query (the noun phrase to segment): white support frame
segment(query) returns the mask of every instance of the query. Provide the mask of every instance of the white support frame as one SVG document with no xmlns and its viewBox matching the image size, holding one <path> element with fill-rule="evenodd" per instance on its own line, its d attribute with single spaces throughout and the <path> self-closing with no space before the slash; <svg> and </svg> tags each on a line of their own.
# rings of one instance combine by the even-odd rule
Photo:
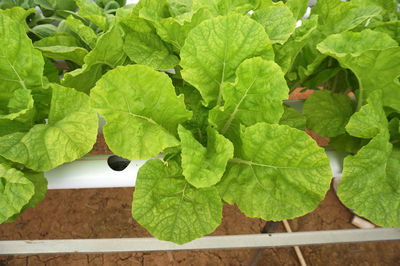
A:
<svg viewBox="0 0 400 266">
<path fill-rule="evenodd" d="M 311 245 L 349 243 L 381 241 L 391 241 L 400 240 L 400 228 L 378 228 L 376 229 L 357 229 L 335 230 L 315 231 L 284 233 L 258 234 L 215 236 L 208 236 L 197 239 L 183 245 L 180 245 L 165 241 L 161 241 L 154 238 L 124 238 L 102 239 L 79 239 L 57 240 L 38 240 L 30 241 L 26 240 L 10 241 L 0 241 L 0 255 L 17 255 L 40 254 L 83 253 L 137 252 L 164 251 L 202 250 L 223 249 L 258 248 L 266 248 Z"/>
</svg>

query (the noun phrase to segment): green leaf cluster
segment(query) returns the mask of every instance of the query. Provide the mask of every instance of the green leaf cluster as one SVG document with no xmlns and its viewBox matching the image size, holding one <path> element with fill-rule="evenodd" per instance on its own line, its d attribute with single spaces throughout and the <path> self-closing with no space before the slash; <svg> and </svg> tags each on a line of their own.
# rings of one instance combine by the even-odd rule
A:
<svg viewBox="0 0 400 266">
<path fill-rule="evenodd" d="M 399 163 L 398 164 L 400 101 L 400 51 L 398 35 L 399 12 L 397 1 L 377 1 L 361 0 L 344 2 L 319 0 L 311 12 L 310 20 L 315 19 L 313 32 L 292 61 L 282 60 L 281 66 L 288 71 L 285 76 L 292 89 L 300 86 L 316 91 L 304 102 L 303 113 L 306 118 L 306 127 L 322 136 L 331 138 L 329 145 L 337 150 L 349 153 L 344 162 L 343 177 L 338 189 L 338 196 L 346 206 L 380 226 L 399 226 L 400 217 L 399 206 L 400 202 Z M 284 44 L 280 49 L 287 51 Z"/>
<path fill-rule="evenodd" d="M 132 11 L 117 19 L 115 27 L 119 26 L 123 33 L 123 49 L 130 62 L 108 70 L 90 91 L 90 103 L 107 122 L 103 131 L 106 141 L 113 152 L 130 160 L 148 159 L 163 154 L 163 160 L 151 159 L 139 170 L 132 205 L 132 216 L 153 235 L 160 239 L 182 244 L 214 231 L 221 221 L 223 203 L 236 204 L 246 215 L 271 220 L 281 220 L 301 216 L 315 209 L 329 188 L 331 177 L 329 162 L 323 150 L 304 132 L 306 118 L 293 109 L 282 104 L 289 92 L 284 72 L 275 60 L 276 54 L 274 46 L 286 44 L 295 32 L 297 18 L 305 8 L 300 3 L 263 5 L 258 1 L 159 1 L 145 0 L 138 3 Z M 248 15 L 249 10 L 256 10 L 252 16 Z"/>
<path fill-rule="evenodd" d="M 342 182 L 339 186 L 338 195 L 345 205 L 379 225 L 399 227 L 400 211 L 400 79 L 399 15 L 395 1 L 365 0 L 318 0 L 309 18 L 303 18 L 307 8 L 308 0 L 273 1 L 269 0 L 142 0 L 136 5 L 125 5 L 125 1 L 89 0 L 63 1 L 20 1 L 20 7 L 1 5 L 0 17 L 0 195 L 3 199 L 0 221 L 10 221 L 26 208 L 33 206 L 42 198 L 44 183 L 40 173 L 83 156 L 92 147 L 97 131 L 97 112 L 107 121 L 103 131 L 107 144 L 115 154 L 131 160 L 143 160 L 163 154 L 163 159 L 151 159 L 139 170 L 132 206 L 132 216 L 155 237 L 182 244 L 212 232 L 221 223 L 223 203 L 236 204 L 247 216 L 277 221 L 298 217 L 314 210 L 329 188 L 332 175 L 325 152 L 305 132 L 305 127 L 329 139 L 331 147 L 352 154 L 345 158 Z M 283 103 L 292 91 L 299 87 L 316 91 L 305 101 L 302 114 Z M 38 18 L 32 7 L 40 7 L 45 17 Z"/>
<path fill-rule="evenodd" d="M 42 173 L 66 162 L 72 161 L 81 157 L 91 150 L 93 145 L 96 140 L 98 120 L 96 112 L 89 106 L 89 97 L 85 94 L 49 81 L 59 82 L 58 71 L 50 60 L 44 60 L 43 55 L 52 56 L 51 52 L 34 48 L 31 39 L 27 36 L 24 26 L 19 19 L 6 13 L 0 13 L 0 223 L 13 221 L 27 208 L 35 207 L 44 197 L 47 189 L 47 181 Z"/>
</svg>

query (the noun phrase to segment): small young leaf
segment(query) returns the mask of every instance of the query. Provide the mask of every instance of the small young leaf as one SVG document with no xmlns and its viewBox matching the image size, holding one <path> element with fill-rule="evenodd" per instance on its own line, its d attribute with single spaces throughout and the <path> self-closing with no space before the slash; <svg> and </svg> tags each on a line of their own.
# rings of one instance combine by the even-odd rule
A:
<svg viewBox="0 0 400 266">
<path fill-rule="evenodd" d="M 109 66 L 110 68 L 114 68 L 117 66 L 122 64 L 126 59 L 126 55 L 123 50 L 123 45 L 122 30 L 117 24 L 110 29 L 98 38 L 95 48 L 85 57 L 84 62 L 87 67 L 93 66 L 97 64 L 103 64 Z"/>
<path fill-rule="evenodd" d="M 90 20 L 102 30 L 107 32 L 108 26 L 108 21 L 101 8 L 96 5 L 96 4 L 89 0 L 75 0 L 75 1 L 79 8 L 78 15 Z"/>
<path fill-rule="evenodd" d="M 284 106 L 284 112 L 279 122 L 280 125 L 287 125 L 294 128 L 301 130 L 305 130 L 306 124 L 306 120 L 305 116 L 300 113 L 296 110 L 292 108 L 285 105 Z"/>
<path fill-rule="evenodd" d="M 23 26 L 17 21 L 13 20 L 0 12 L 0 84 L 2 97 L 10 98 L 13 93 L 13 91 L 19 88 L 27 89 L 42 88 L 42 82 L 43 68 L 44 62 L 41 53 L 34 49 L 31 41 L 26 34 Z M 2 102 L 2 99 L 0 99 L 1 106 L 5 106 L 8 104 Z"/>
<path fill-rule="evenodd" d="M 208 140 L 207 147 L 203 147 L 193 136 L 189 130 L 187 130 L 181 126 L 179 126 L 178 131 L 181 140 L 182 158 L 182 162 L 183 174 L 188 182 L 192 185 L 198 188 L 209 187 L 220 181 L 225 170 L 228 160 L 233 157 L 233 147 L 232 143 L 217 132 L 216 130 L 209 127 L 207 130 L 207 134 Z"/>
<path fill-rule="evenodd" d="M 321 90 L 313 93 L 305 102 L 303 108 L 303 113 L 307 119 L 307 128 L 315 132 L 319 135 L 325 137 L 334 137 L 345 133 L 345 127 L 354 111 L 355 107 L 351 99 L 347 95 L 338 94 L 325 90 Z"/>
<path fill-rule="evenodd" d="M 7 103 L 8 114 L 0 115 L 0 119 L 18 120 L 16 121 L 31 123 L 33 117 L 34 111 L 34 101 L 31 94 L 31 90 L 21 89 L 14 90 L 13 96 L 9 100 L 8 105 Z"/>
<path fill-rule="evenodd" d="M 189 21 L 185 20 L 182 25 L 176 18 L 170 17 L 166 18 L 154 24 L 156 28 L 157 32 L 161 39 L 173 45 L 176 51 L 180 51 L 184 44 L 189 32 L 203 21 L 212 17 L 210 13 L 206 8 L 201 8 L 192 14 Z"/>
<path fill-rule="evenodd" d="M 67 35 L 63 34 L 64 35 L 58 35 L 44 38 L 38 41 L 34 44 L 36 48 L 42 52 L 44 56 L 55 59 L 60 59 L 69 60 L 79 65 L 82 65 L 84 61 L 84 57 L 87 55 L 88 51 L 84 48 L 80 47 L 81 45 L 77 39 L 71 35 Z"/>
<path fill-rule="evenodd" d="M 346 131 L 351 135 L 360 138 L 374 138 L 377 134 L 383 130 L 386 131 L 388 126 L 388 122 L 383 108 L 382 95 L 381 91 L 378 90 L 371 93 L 368 99 L 368 104 L 364 105 L 361 109 L 352 116 L 346 126 Z"/>
<path fill-rule="evenodd" d="M 389 134 L 385 131 L 380 133 L 375 137 L 354 156 L 345 157 L 343 175 L 338 187 L 338 195 L 341 201 L 349 208 L 353 209 L 355 213 L 368 219 L 378 225 L 386 227 L 395 226 L 400 226 L 400 149 L 392 146 L 389 142 Z"/>
<path fill-rule="evenodd" d="M 369 140 L 357 138 L 349 135 L 350 134 L 347 133 L 331 138 L 330 137 L 329 146 L 333 147 L 336 151 L 349 153 L 353 154 L 357 153 L 360 149 L 362 147 L 369 142 Z"/>
<path fill-rule="evenodd" d="M 43 75 L 52 83 L 59 83 L 60 81 L 59 69 L 55 66 L 51 60 L 47 58 L 44 58 L 44 63 L 45 61 Z"/>
<path fill-rule="evenodd" d="M 311 18 L 304 20 L 301 26 L 297 28 L 294 32 L 290 37 L 287 42 L 282 45 L 276 44 L 274 45 L 274 49 L 276 56 L 275 61 L 280 65 L 282 69 L 285 73 L 291 70 L 293 64 L 298 54 L 306 44 L 309 39 L 316 30 L 317 28 L 318 16 L 312 16 Z"/>
<path fill-rule="evenodd" d="M 284 5 L 273 5 L 263 9 L 258 10 L 253 13 L 252 18 L 263 26 L 268 36 L 272 43 L 277 43 L 282 44 L 286 42 L 295 30 L 296 26 L 296 20 L 293 15 L 289 8 Z"/>
<path fill-rule="evenodd" d="M 94 87 L 96 82 L 102 75 L 105 70 L 110 68 L 114 68 L 123 63 L 126 59 L 126 55 L 123 49 L 122 31 L 118 25 L 116 25 L 98 38 L 95 48 L 87 54 L 84 60 L 85 63 L 82 68 L 66 73 L 61 83 L 62 85 L 74 88 L 85 93 L 89 93 L 90 89 Z"/>
<path fill-rule="evenodd" d="M 218 130 L 224 135 L 229 129 L 232 122 L 236 119 L 244 125 L 249 126 L 259 122 L 278 123 L 283 113 L 283 108 L 282 101 L 288 98 L 288 88 L 282 72 L 279 66 L 272 61 L 266 61 L 259 57 L 248 59 L 238 66 L 236 73 L 236 78 L 235 83 L 226 83 L 222 89 L 223 97 L 225 101 L 224 108 L 227 118 L 225 122 Z"/>
<path fill-rule="evenodd" d="M 293 14 L 295 19 L 298 20 L 299 20 L 303 17 L 306 12 L 308 5 L 309 0 L 287 0 L 286 2 L 286 6 L 289 7 L 289 8 Z"/>
<path fill-rule="evenodd" d="M 104 68 L 108 68 L 104 65 L 100 64 L 96 64 L 92 66 L 88 66 L 84 65 L 84 67 L 66 73 L 60 83 L 64 86 L 76 89 L 77 90 L 89 94 L 90 90 L 95 86 L 96 82 L 100 79 L 102 75 L 105 71 Z"/>
<path fill-rule="evenodd" d="M 179 62 L 178 58 L 160 38 L 155 32 L 141 32 L 125 29 L 126 36 L 124 46 L 124 50 L 131 60 L 139 64 L 147 65 L 155 69 L 160 70 L 167 70 L 176 66 Z"/>
<path fill-rule="evenodd" d="M 81 20 L 77 19 L 76 20 L 73 16 L 69 16 L 65 21 L 66 25 L 68 26 L 70 30 L 79 36 L 82 40 L 84 42 L 92 49 L 96 46 L 97 36 L 93 29 L 85 25 Z"/>
<path fill-rule="evenodd" d="M 34 194 L 34 185 L 30 180 L 25 177 L 23 173 L 4 164 L 0 164 L 0 223 L 6 222 L 10 218 L 16 214 L 19 214 L 24 206 L 28 203 Z"/>
</svg>

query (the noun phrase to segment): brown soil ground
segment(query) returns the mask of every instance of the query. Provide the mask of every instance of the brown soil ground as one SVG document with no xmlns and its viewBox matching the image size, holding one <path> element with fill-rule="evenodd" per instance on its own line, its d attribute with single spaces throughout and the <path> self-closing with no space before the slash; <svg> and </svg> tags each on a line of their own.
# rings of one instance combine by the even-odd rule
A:
<svg viewBox="0 0 400 266">
<path fill-rule="evenodd" d="M 35 208 L 28 210 L 13 223 L 0 225 L 0 240 L 68 239 L 75 238 L 112 238 L 135 237 L 150 237 L 149 233 L 131 218 L 131 204 L 133 188 L 114 188 L 106 189 L 52 190 L 47 192 L 46 199 Z M 0 265 L 179 265 L 248 265 L 257 252 L 256 250 L 242 249 L 234 250 L 159 252 L 116 253 L 112 254 L 75 254 L 16 256 L 6 256 L 0 257 Z M 301 247 L 306 262 L 310 265 L 400 265 L 400 241 L 371 243 L 310 246 Z M 355 228 L 350 222 L 352 215 L 339 201 L 331 189 L 315 211 L 304 216 L 289 221 L 293 231 L 304 231 Z M 223 235 L 260 233 L 266 222 L 260 219 L 248 218 L 235 206 L 224 205 L 223 220 L 221 224 L 212 235 Z M 293 248 L 271 248 L 264 250 L 257 265 L 299 265 L 298 261 Z M 105 145 L 101 134 L 92 154 L 107 154 L 111 153 Z M 284 232 L 283 224 L 280 224 L 277 231 Z"/>
<path fill-rule="evenodd" d="M 95 238 L 150 237 L 147 231 L 133 220 L 130 213 L 133 188 L 115 188 L 108 189 L 54 190 L 48 191 L 46 199 L 35 208 L 28 210 L 14 223 L 0 225 L 0 240 Z M 241 250 L 227 250 L 174 252 L 95 254 L 50 255 L 14 256 L 8 256 L 0 257 L 0 265 L 247 265 L 255 254 L 254 250 L 245 249 Z M 345 244 L 300 247 L 309 265 L 400 265 L 400 242 L 377 242 L 379 243 Z M 352 215 L 338 200 L 331 190 L 315 211 L 302 217 L 289 221 L 293 231 L 299 231 L 356 228 L 350 222 Z M 259 233 L 266 223 L 260 219 L 247 218 L 234 206 L 225 205 L 223 213 L 223 222 L 212 235 L 242 234 Z M 265 249 L 257 265 L 298 265 L 298 261 L 293 248 L 272 248 Z M 279 225 L 278 231 L 283 232 L 283 226 Z"/>
</svg>

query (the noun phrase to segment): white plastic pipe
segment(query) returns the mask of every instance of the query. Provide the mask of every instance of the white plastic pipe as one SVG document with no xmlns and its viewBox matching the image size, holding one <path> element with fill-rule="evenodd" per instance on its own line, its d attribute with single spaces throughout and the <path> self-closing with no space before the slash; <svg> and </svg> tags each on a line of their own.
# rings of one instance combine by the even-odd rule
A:
<svg viewBox="0 0 400 266">
<path fill-rule="evenodd" d="M 122 171 L 116 171 L 110 168 L 107 161 L 109 155 L 96 155 L 92 156 L 86 156 L 71 163 L 67 163 L 44 173 L 48 181 L 48 189 L 68 189 L 91 188 L 124 187 L 134 187 L 139 168 L 147 161 L 145 160 L 139 160 L 133 161 Z M 330 161 L 333 177 L 342 177 L 343 160 L 346 154 L 327 149 L 326 153 Z M 304 100 L 289 100 L 284 103 L 302 113 L 302 111 Z M 106 122 L 102 117 L 99 117 L 99 133 L 101 133 L 102 129 Z M 163 157 L 159 156 L 160 160 Z"/>
<path fill-rule="evenodd" d="M 133 161 L 122 171 L 116 171 L 110 168 L 107 161 L 109 155 L 95 155 L 93 156 L 86 156 L 71 163 L 67 163 L 49 171 L 45 172 L 45 176 L 48 181 L 48 189 L 68 189 L 91 188 L 124 187 L 131 187 L 135 186 L 136 179 L 139 168 L 147 161 L 145 160 L 139 160 Z M 330 159 L 330 163 L 333 177 L 340 177 L 342 169 L 342 162 L 345 154 L 326 150 L 327 155 Z"/>
</svg>

